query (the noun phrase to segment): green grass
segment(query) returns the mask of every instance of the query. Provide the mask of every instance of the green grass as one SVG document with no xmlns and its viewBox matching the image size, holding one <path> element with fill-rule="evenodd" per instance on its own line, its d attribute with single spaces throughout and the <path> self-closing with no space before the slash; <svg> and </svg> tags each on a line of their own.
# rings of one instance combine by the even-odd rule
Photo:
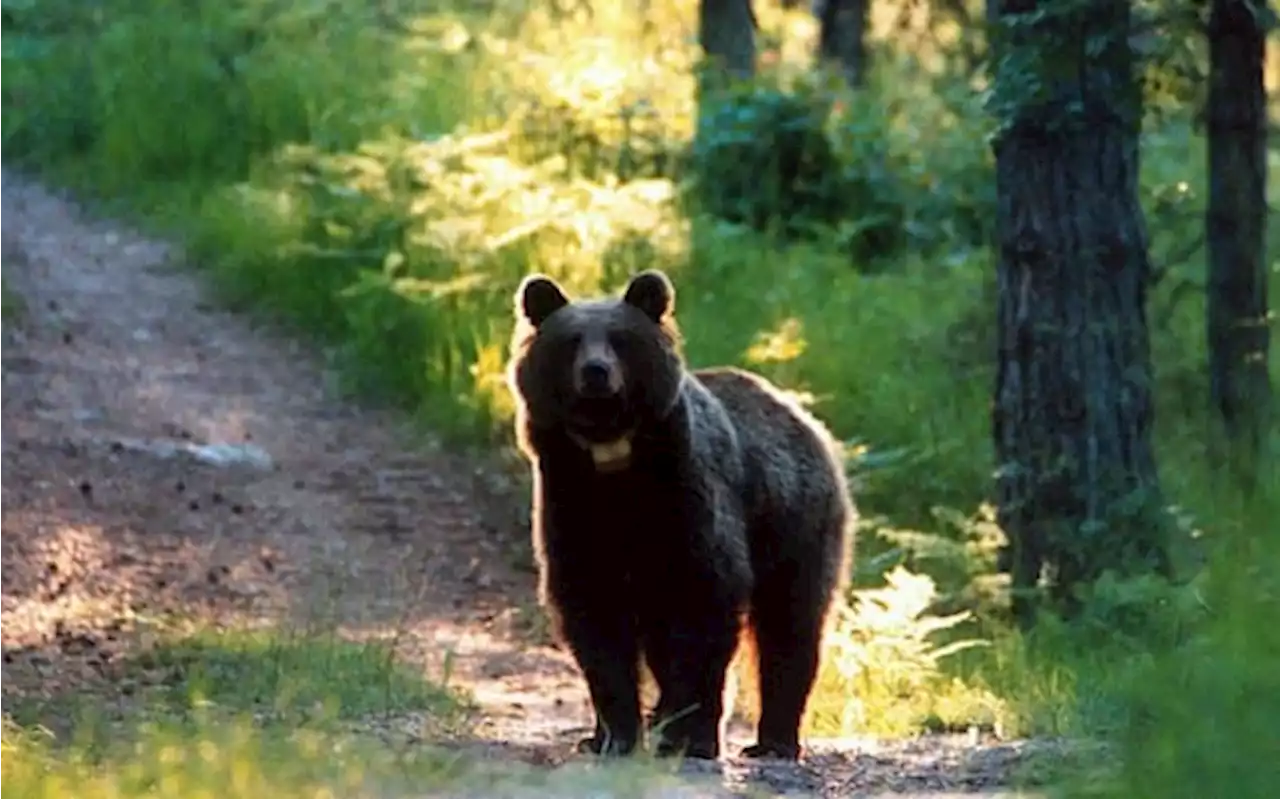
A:
<svg viewBox="0 0 1280 799">
<path fill-rule="evenodd" d="M 277 725 L 327 725 L 406 713 L 420 713 L 445 729 L 464 724 L 472 707 L 467 696 L 441 683 L 434 682 L 399 662 L 391 648 L 375 643 L 353 643 L 329 633 L 279 630 L 237 631 L 199 630 L 181 635 L 167 633 L 154 644 L 125 655 L 106 685 L 44 698 L 18 698 L 6 704 L 6 716 L 21 727 L 38 726 L 57 731 L 106 729 L 117 724 L 131 725 L 143 713 L 167 720 L 250 715 L 262 723 Z"/>
<path fill-rule="evenodd" d="M 164 672 L 171 702 L 198 701 L 237 711 L 270 711 L 285 715 L 322 711 L 336 719 L 346 719 L 399 710 L 422 710 L 440 718 L 460 713 L 466 707 L 460 698 L 441 686 L 428 683 L 396 661 L 393 649 L 372 644 L 354 644 L 334 638 L 310 635 L 284 636 L 269 633 L 197 634 L 139 656 L 133 665 L 139 670 Z"/>
<path fill-rule="evenodd" d="M 453 781 L 456 769 L 449 758 L 434 753 L 414 756 L 396 754 L 383 747 L 313 731 L 258 730 L 245 722 L 177 729 L 164 724 L 147 726 L 126 746 L 117 746 L 90 759 L 82 751 L 53 748 L 39 733 L 19 730 L 6 725 L 4 743 L 4 787 L 21 797 L 79 796 L 89 798 L 127 796 L 187 797 L 206 796 L 247 797 L 256 796 L 311 797 L 322 795 L 368 795 L 377 777 L 397 776 L 425 787 Z"/>
<path fill-rule="evenodd" d="M 453 758 L 440 753 L 398 753 L 370 733 L 391 728 L 390 719 L 409 719 L 420 735 L 444 734 L 464 728 L 472 707 L 469 697 L 398 664 L 392 651 L 378 644 L 348 642 L 329 635 L 276 630 L 240 631 L 199 630 L 182 634 L 164 633 L 151 645 L 128 654 L 107 681 L 40 698 L 27 696 L 6 698 L 4 728 L 4 786 L 23 796 L 217 795 L 250 796 L 259 791 L 312 796 L 323 787 L 360 789 L 371 773 L 387 779 L 403 770 L 437 780 L 454 774 Z"/>
<path fill-rule="evenodd" d="M 446 749 L 427 747 L 393 748 L 374 740 L 314 730 L 263 730 L 244 723 L 202 725 L 194 729 L 176 729 L 162 725 L 149 726 L 127 745 L 90 760 L 80 752 L 54 748 L 37 732 L 19 730 L 6 723 L 2 734 L 4 787 L 23 799 L 57 799 L 68 796 L 96 799 L 143 796 L 165 799 L 222 798 L 229 799 L 345 797 L 368 799 L 397 796 L 546 796 L 581 797 L 649 795 L 689 779 L 675 777 L 672 765 L 643 760 L 616 764 L 608 769 L 561 768 L 551 771 L 471 758 Z"/>
<path fill-rule="evenodd" d="M 675 765 L 644 758 L 606 772 L 562 769 L 551 775 L 516 763 L 496 763 L 438 743 L 466 731 L 474 707 L 467 695 L 406 668 L 383 645 L 343 641 L 329 634 L 280 630 L 236 631 L 198 630 L 181 634 L 163 634 L 153 645 L 128 657 L 108 684 L 42 699 L 6 698 L 3 725 L 3 786 L 15 797 L 150 797 L 251 799 L 264 796 L 301 797 L 333 796 L 370 797 L 431 795 L 435 792 L 592 796 L 603 790 L 627 792 L 672 783 Z"/>
<path fill-rule="evenodd" d="M 1138 797 L 1195 783 L 1203 795 L 1248 795 L 1253 782 L 1227 779 L 1227 768 L 1261 767 L 1275 738 L 1252 728 L 1278 713 L 1269 679 L 1275 589 L 1254 566 L 1280 555 L 1246 548 L 1274 538 L 1275 482 L 1248 506 L 1217 478 L 1208 456 L 1216 430 L 1206 410 L 1203 273 L 1204 145 L 1179 98 L 1155 98 L 1175 112 L 1149 122 L 1143 141 L 1142 196 L 1161 280 L 1150 303 L 1157 382 L 1156 448 L 1167 494 L 1188 521 L 1179 554 L 1195 582 L 1178 588 L 1147 583 L 1100 586 L 1083 621 L 1070 627 L 1050 623 L 1029 639 L 1005 629 L 993 554 L 1002 534 L 988 518 L 992 465 L 988 409 L 994 377 L 993 256 L 982 234 L 995 210 L 993 174 L 980 98 L 965 78 L 924 67 L 887 32 L 892 3 L 877 2 L 877 72 L 862 96 L 841 96 L 827 122 L 849 207 L 839 223 L 790 242 L 712 219 L 676 171 L 692 128 L 693 5 L 659 0 L 646 21 L 629 9 L 598 9 L 593 20 L 552 16 L 546 4 L 254 2 L 174 3 L 116 0 L 106 15 L 69 1 L 5 5 L 3 143 L 26 164 L 95 194 L 119 196 L 180 232 L 220 293 L 232 305 L 279 316 L 332 348 L 351 392 L 402 405 L 457 445 L 508 447 L 511 400 L 502 382 L 514 287 L 529 270 L 546 271 L 580 294 L 614 291 L 638 268 L 658 266 L 671 273 L 692 364 L 744 364 L 814 398 L 816 411 L 851 445 L 859 505 L 868 522 L 860 538 L 857 586 L 874 592 L 895 565 L 933 578 L 928 608 L 915 608 L 903 587 L 892 625 L 876 630 L 869 610 L 832 645 L 811 720 L 814 731 L 904 733 L 932 726 L 998 723 L 1010 732 L 1084 735 L 1125 742 L 1126 769 L 1097 783 Z M 804 84 L 795 56 L 812 21 L 760 7 L 766 40 L 784 39 L 782 60 L 764 76 L 761 93 Z M 891 212 L 898 238 L 868 250 L 865 232 Z M 939 615 L 962 609 L 973 615 L 943 631 L 929 632 Z M 947 643 L 974 638 L 990 644 L 935 657 Z M 1252 701 L 1236 706 L 1232 685 L 1250 685 Z M 195 662 L 221 663 L 202 649 Z M 1162 718 L 1155 734 L 1140 725 Z"/>
</svg>

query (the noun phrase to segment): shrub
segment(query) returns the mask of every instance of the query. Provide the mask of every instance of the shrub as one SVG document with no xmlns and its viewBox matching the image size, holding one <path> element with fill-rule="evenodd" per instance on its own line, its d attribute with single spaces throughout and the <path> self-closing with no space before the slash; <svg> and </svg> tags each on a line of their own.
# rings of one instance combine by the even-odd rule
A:
<svg viewBox="0 0 1280 799">
<path fill-rule="evenodd" d="M 825 131 L 826 108 L 814 99 L 775 87 L 752 86 L 715 100 L 703 115 L 691 165 L 697 177 L 699 209 L 734 223 L 747 224 L 760 231 L 775 227 L 785 234 L 796 234 L 816 225 L 829 225 L 844 213 L 847 188 L 840 164 Z M 871 233 L 890 227 L 890 219 L 869 228 Z"/>
</svg>

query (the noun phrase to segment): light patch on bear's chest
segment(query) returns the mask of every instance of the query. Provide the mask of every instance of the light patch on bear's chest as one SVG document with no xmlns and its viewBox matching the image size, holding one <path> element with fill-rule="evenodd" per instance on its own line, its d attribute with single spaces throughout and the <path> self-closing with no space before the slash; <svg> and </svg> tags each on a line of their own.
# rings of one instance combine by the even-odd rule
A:
<svg viewBox="0 0 1280 799">
<path fill-rule="evenodd" d="M 632 452 L 631 435 L 629 434 L 611 442 L 602 444 L 589 442 L 577 436 L 572 436 L 575 442 L 590 452 L 596 471 L 603 473 L 612 473 L 622 471 L 630 466 Z"/>
</svg>

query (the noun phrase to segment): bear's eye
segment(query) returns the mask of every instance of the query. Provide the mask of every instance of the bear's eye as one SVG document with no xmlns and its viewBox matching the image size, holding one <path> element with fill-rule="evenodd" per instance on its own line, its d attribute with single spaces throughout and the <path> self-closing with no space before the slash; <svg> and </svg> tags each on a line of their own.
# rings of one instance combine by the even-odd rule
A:
<svg viewBox="0 0 1280 799">
<path fill-rule="evenodd" d="M 561 357 L 573 358 L 573 353 L 577 352 L 582 345 L 582 333 L 571 333 L 556 339 L 556 350 Z"/>
<path fill-rule="evenodd" d="M 631 337 L 623 333 L 610 333 L 608 336 L 608 342 L 611 348 L 620 355 L 632 348 L 632 341 Z"/>
</svg>

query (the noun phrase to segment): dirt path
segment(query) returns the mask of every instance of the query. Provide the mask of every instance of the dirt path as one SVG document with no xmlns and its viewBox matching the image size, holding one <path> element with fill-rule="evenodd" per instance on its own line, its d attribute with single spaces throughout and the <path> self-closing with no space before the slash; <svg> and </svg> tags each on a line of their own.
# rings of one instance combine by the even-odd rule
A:
<svg viewBox="0 0 1280 799">
<path fill-rule="evenodd" d="M 395 635 L 400 656 L 437 677 L 446 651 L 453 651 L 453 679 L 475 693 L 482 717 L 469 746 L 490 755 L 546 766 L 561 765 L 590 719 L 585 690 L 565 653 L 521 640 L 514 630 L 522 612 L 533 607 L 533 575 L 514 569 L 502 531 L 494 531 L 474 477 L 476 464 L 441 450 L 393 414 L 351 407 L 334 398 L 322 360 L 314 351 L 273 331 L 213 307 L 172 248 L 107 221 L 96 220 L 30 181 L 8 172 L 3 177 L 3 257 L 5 282 L 27 306 L 19 324 L 6 326 L 3 357 L 3 631 L 5 691 L 54 692 L 62 682 L 93 678 L 114 655 L 113 632 L 138 615 L 177 611 L 229 623 L 279 622 L 338 625 L 349 636 Z M 691 772 L 723 773 L 723 793 L 735 795 L 745 781 L 778 794 L 842 796 L 882 791 L 974 790 L 999 782 L 1020 750 L 1015 745 L 966 746 L 954 740 L 930 739 L 906 746 L 816 742 L 805 766 L 690 766 Z M 259 459 L 217 466 L 179 450 L 192 445 L 231 445 Z"/>
</svg>

